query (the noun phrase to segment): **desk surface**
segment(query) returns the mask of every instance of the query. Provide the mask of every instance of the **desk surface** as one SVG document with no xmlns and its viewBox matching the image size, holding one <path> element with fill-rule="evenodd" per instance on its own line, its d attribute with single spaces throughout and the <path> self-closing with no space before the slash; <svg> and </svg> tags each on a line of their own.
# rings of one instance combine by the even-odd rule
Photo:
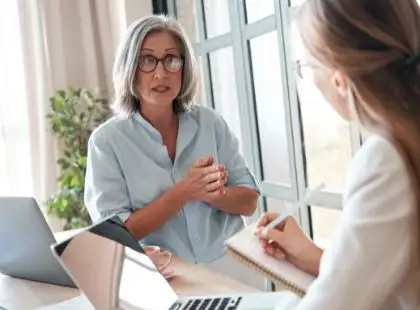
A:
<svg viewBox="0 0 420 310">
<path fill-rule="evenodd" d="M 229 293 L 248 292 L 257 292 L 256 289 L 245 285 L 232 279 L 209 270 L 203 266 L 192 264 L 178 258 L 173 258 L 173 267 L 175 271 L 175 276 L 169 281 L 172 287 L 179 296 L 208 295 Z M 7 277 L 0 274 L 0 305 L 8 310 L 20 310 L 31 309 L 56 303 L 78 296 L 80 294 L 79 290 L 18 279 Z"/>
<path fill-rule="evenodd" d="M 205 266 L 193 264 L 179 258 L 173 257 L 171 266 L 175 271 L 175 276 L 169 280 L 172 287 L 179 296 L 209 295 L 230 293 L 253 292 L 257 292 L 257 289 L 250 287 L 230 278 L 224 276 L 209 270 Z M 0 307 L 4 307 L 8 310 L 21 310 L 32 309 L 56 303 L 78 296 L 80 292 L 79 290 L 41 283 L 8 277 L 0 274 Z M 66 232 L 54 235 L 58 241 L 76 232 Z"/>
</svg>

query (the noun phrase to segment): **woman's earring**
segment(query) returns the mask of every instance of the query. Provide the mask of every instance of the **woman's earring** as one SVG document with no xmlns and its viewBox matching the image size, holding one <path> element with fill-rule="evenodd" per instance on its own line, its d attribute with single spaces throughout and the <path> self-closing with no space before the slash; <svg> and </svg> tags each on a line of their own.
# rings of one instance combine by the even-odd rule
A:
<svg viewBox="0 0 420 310">
<path fill-rule="evenodd" d="M 332 81 L 339 95 L 344 98 L 347 96 L 347 90 L 348 86 L 347 79 L 345 75 L 339 71 L 335 71 L 332 77 L 333 81 Z"/>
</svg>

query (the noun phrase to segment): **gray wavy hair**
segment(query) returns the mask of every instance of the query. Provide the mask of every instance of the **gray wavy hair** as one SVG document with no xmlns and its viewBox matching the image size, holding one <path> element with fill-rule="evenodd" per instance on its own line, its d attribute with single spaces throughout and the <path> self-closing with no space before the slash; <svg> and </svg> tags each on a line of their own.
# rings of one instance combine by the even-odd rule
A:
<svg viewBox="0 0 420 310">
<path fill-rule="evenodd" d="M 178 39 L 182 47 L 181 53 L 184 60 L 181 89 L 174 101 L 174 112 L 182 112 L 190 109 L 193 104 L 193 100 L 197 91 L 198 79 L 197 65 L 191 44 L 185 31 L 178 21 L 169 17 L 161 15 L 151 15 L 139 19 L 131 24 L 119 45 L 114 63 L 113 74 L 113 79 L 115 94 L 115 100 L 113 105 L 113 109 L 116 113 L 128 116 L 134 113 L 138 110 L 140 102 L 140 97 L 137 87 L 136 75 L 139 55 L 144 39 L 150 34 L 163 31 L 168 31 Z"/>
</svg>

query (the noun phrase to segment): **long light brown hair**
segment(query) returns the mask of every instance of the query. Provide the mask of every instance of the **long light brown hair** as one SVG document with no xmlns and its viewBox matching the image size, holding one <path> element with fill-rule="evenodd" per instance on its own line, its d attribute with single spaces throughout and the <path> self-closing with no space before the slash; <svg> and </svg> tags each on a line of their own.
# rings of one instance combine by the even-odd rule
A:
<svg viewBox="0 0 420 310">
<path fill-rule="evenodd" d="M 305 47 L 311 56 L 322 66 L 344 72 L 350 80 L 349 94 L 353 99 L 354 111 L 360 123 L 371 131 L 386 135 L 396 146 L 403 158 L 411 178 L 412 187 L 417 199 L 418 208 L 417 236 L 420 232 L 420 63 L 420 7 L 416 0 L 307 0 L 299 15 L 299 31 Z M 419 242 L 416 246 L 418 255 L 420 246 Z"/>
</svg>

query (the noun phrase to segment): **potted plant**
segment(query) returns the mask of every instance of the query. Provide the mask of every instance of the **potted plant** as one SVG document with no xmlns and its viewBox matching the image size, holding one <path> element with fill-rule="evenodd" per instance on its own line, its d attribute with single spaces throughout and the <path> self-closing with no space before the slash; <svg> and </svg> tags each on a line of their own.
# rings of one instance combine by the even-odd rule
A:
<svg viewBox="0 0 420 310">
<path fill-rule="evenodd" d="M 50 99 L 51 112 L 46 116 L 49 121 L 53 133 L 59 142 L 60 156 L 57 162 L 60 168 L 60 175 L 58 179 L 59 188 L 58 192 L 51 196 L 45 203 L 48 214 L 52 215 L 65 221 L 63 230 L 85 227 L 91 224 L 91 220 L 84 203 L 84 184 L 87 160 L 87 142 L 93 130 L 111 116 L 111 110 L 109 109 L 108 100 L 103 97 L 97 92 L 85 88 L 78 89 L 68 88 L 70 89 L 57 91 Z"/>
</svg>

